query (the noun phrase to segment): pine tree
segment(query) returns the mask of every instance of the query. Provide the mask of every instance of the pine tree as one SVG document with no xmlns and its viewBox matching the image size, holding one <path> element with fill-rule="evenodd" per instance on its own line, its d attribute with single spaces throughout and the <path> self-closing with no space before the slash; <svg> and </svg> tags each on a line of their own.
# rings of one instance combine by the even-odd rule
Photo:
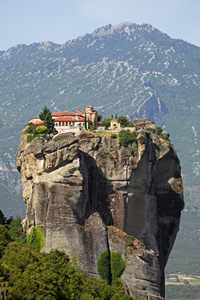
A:
<svg viewBox="0 0 200 300">
<path fill-rule="evenodd" d="M 88 129 L 88 121 L 85 113 L 84 120 L 84 125 L 85 129 Z"/>
<path fill-rule="evenodd" d="M 47 107 L 48 106 L 45 106 L 39 116 L 42 121 L 44 121 L 44 124 L 47 128 L 47 133 L 50 134 L 54 132 L 54 121 L 52 117 L 51 112 Z"/>
</svg>

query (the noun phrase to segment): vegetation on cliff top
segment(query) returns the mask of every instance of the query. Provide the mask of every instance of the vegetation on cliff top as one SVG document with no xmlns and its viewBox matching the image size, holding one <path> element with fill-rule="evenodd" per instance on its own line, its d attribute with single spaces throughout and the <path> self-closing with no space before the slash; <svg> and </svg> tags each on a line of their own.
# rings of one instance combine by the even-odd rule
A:
<svg viewBox="0 0 200 300">
<path fill-rule="evenodd" d="M 44 136 L 48 134 L 49 135 L 55 132 L 54 123 L 54 121 L 51 114 L 51 111 L 45 106 L 39 116 L 42 122 L 43 120 L 44 125 L 40 125 L 28 124 L 28 128 L 27 126 L 26 131 L 28 133 L 27 137 L 27 141 L 28 143 L 32 142 L 33 139 Z"/>
<path fill-rule="evenodd" d="M 44 123 L 44 125 L 47 129 L 47 133 L 49 134 L 53 133 L 55 129 L 54 128 L 54 121 L 52 117 L 51 112 L 47 107 L 46 104 L 39 116 L 40 118 Z"/>
<path fill-rule="evenodd" d="M 36 230 L 32 230 L 27 241 L 27 239 L 23 233 L 19 218 L 8 222 L 4 225 L 0 225 L 0 295 L 5 299 L 26 300 L 24 299 L 35 300 L 45 299 L 52 300 L 58 299 L 77 300 L 127 300 L 131 298 L 124 294 L 123 288 L 121 282 L 116 282 L 110 285 L 104 280 L 100 280 L 87 276 L 72 262 L 71 262 L 66 254 L 57 250 L 53 250 L 49 253 L 40 253 L 38 245 L 41 246 L 41 230 L 36 227 Z"/>
<path fill-rule="evenodd" d="M 134 132 L 132 132 L 128 130 L 121 130 L 119 133 L 119 144 L 126 147 L 129 145 L 132 145 L 135 141 L 136 143 L 136 133 Z"/>
</svg>

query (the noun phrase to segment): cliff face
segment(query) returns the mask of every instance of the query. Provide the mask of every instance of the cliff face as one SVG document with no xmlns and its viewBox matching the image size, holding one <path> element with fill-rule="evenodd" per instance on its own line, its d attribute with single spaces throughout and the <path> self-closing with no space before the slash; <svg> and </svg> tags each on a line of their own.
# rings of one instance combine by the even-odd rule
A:
<svg viewBox="0 0 200 300">
<path fill-rule="evenodd" d="M 154 130 L 148 131 L 145 124 L 137 123 L 135 127 L 137 138 L 137 149 L 131 153 L 130 148 L 119 146 L 119 139 L 112 135 L 85 133 L 77 137 L 67 133 L 58 135 L 49 140 L 40 138 L 35 140 L 29 144 L 26 143 L 26 134 L 22 133 L 17 159 L 17 167 L 21 174 L 23 190 L 23 195 L 27 208 L 27 214 L 24 222 L 26 229 L 38 224 L 43 230 L 45 238 L 44 252 L 55 248 L 63 250 L 70 256 L 76 258 L 79 264 L 88 274 L 97 275 L 97 262 L 99 257 L 104 250 L 120 252 L 126 263 L 126 267 L 122 276 L 125 287 L 133 297 L 138 296 L 144 299 L 162 299 L 164 295 L 164 269 L 179 227 L 180 215 L 183 205 L 182 187 L 179 160 L 172 146 L 166 137 L 156 134 Z M 151 124 L 147 124 L 148 127 L 155 127 Z"/>
</svg>

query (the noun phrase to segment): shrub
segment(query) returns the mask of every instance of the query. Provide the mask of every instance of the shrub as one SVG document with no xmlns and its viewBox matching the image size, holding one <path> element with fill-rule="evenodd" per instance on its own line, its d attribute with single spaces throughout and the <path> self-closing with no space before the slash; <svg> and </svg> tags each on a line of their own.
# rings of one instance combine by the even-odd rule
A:
<svg viewBox="0 0 200 300">
<path fill-rule="evenodd" d="M 71 167 L 73 168 L 69 169 L 69 173 L 72 174 L 77 171 L 77 168 L 75 167 Z"/>
<path fill-rule="evenodd" d="M 125 264 L 124 260 L 122 258 L 120 253 L 116 252 L 111 252 L 111 263 L 110 261 L 111 266 L 112 282 L 115 282 L 122 274 L 124 270 L 126 265 Z"/>
<path fill-rule="evenodd" d="M 159 151 L 160 151 L 160 145 L 156 143 L 153 144 L 155 149 Z"/>
<path fill-rule="evenodd" d="M 130 122 L 125 126 L 128 127 L 135 127 L 135 125 L 131 122 Z"/>
<path fill-rule="evenodd" d="M 120 145 L 126 147 L 136 141 L 136 134 L 132 132 L 129 130 L 123 130 L 119 132 L 119 141 Z"/>
<path fill-rule="evenodd" d="M 40 134 L 29 134 L 27 137 L 27 143 L 31 143 L 34 139 L 41 136 Z"/>
<path fill-rule="evenodd" d="M 117 280 L 122 274 L 125 268 L 125 263 L 121 256 L 121 254 L 117 252 L 112 252 L 104 251 L 100 256 L 98 260 L 97 269 L 102 279 L 104 279 L 110 284 L 116 282 Z"/>
<path fill-rule="evenodd" d="M 113 118 L 107 118 L 103 119 L 103 121 L 101 122 L 101 126 L 105 126 L 106 130 L 107 129 L 110 127 L 110 123 L 112 119 Z"/>
<path fill-rule="evenodd" d="M 148 127 L 147 126 L 146 131 L 150 133 L 155 133 L 155 128 L 153 127 Z"/>
<path fill-rule="evenodd" d="M 34 135 L 30 134 L 28 134 L 27 139 L 27 143 L 31 143 L 34 138 Z"/>
<path fill-rule="evenodd" d="M 44 244 L 44 237 L 42 229 L 38 226 L 35 226 L 31 228 L 30 232 L 27 237 L 27 243 L 31 245 L 34 248 L 39 251 L 43 248 Z"/>
<path fill-rule="evenodd" d="M 11 237 L 7 228 L 5 227 L 7 226 L 1 225 L 0 226 L 0 257 L 2 256 L 7 245 L 10 241 L 12 241 Z"/>
<path fill-rule="evenodd" d="M 8 227 L 9 233 L 12 239 L 19 242 L 23 242 L 25 239 L 25 233 L 24 235 L 23 230 L 20 217 L 15 217 L 17 218 L 12 218 L 8 220 Z"/>
<path fill-rule="evenodd" d="M 129 122 L 130 123 L 128 118 L 125 116 L 119 116 L 117 119 L 117 120 L 120 124 L 123 128 L 124 127 L 128 126 Z"/>
<path fill-rule="evenodd" d="M 66 299 L 95 300 L 99 299 L 104 300 L 130 300 L 131 298 L 127 295 L 125 295 L 121 280 L 117 280 L 109 286 L 106 280 L 98 279 L 84 275 L 84 273 L 75 265 L 77 264 L 71 262 L 66 254 L 57 250 L 53 250 L 49 253 L 42 253 L 32 247 L 34 245 L 29 243 L 13 242 L 8 233 L 8 228 L 13 234 L 15 236 L 20 234 L 20 220 L 18 217 L 17 220 L 9 220 L 7 225 L 0 225 L 0 250 L 3 250 L 0 266 L 0 284 L 1 296 L 6 299 L 24 299 L 35 300 L 44 299 L 48 300 L 59 299 L 68 300 Z M 39 231 L 41 233 L 41 228 L 35 226 L 34 229 L 32 227 L 29 237 Z"/>
<path fill-rule="evenodd" d="M 96 129 L 95 124 L 94 125 L 91 121 L 87 122 L 89 123 L 88 125 L 88 129 L 91 131 L 94 131 Z"/>
<path fill-rule="evenodd" d="M 163 130 L 161 130 L 163 129 L 157 126 L 155 129 L 155 133 L 159 135 L 161 134 Z"/>
<path fill-rule="evenodd" d="M 111 136 L 112 139 L 116 139 L 117 138 L 117 134 L 112 133 Z"/>
<path fill-rule="evenodd" d="M 33 134 L 31 134 L 27 135 L 27 143 L 31 143 L 35 138 L 38 138 L 43 136 L 43 134 L 35 133 Z"/>
<path fill-rule="evenodd" d="M 162 136 L 160 137 L 166 140 L 169 140 L 170 134 L 164 131 L 163 131 L 160 136 Z"/>
<path fill-rule="evenodd" d="M 110 255 L 108 251 L 104 251 L 100 256 L 98 260 L 97 267 L 98 272 L 102 279 L 104 279 L 110 284 L 112 280 L 111 276 L 110 261 Z"/>
<path fill-rule="evenodd" d="M 36 129 L 37 125 L 31 124 L 29 124 L 26 130 L 26 131 L 28 134 L 32 134 L 36 133 Z"/>
<path fill-rule="evenodd" d="M 81 299 L 79 300 L 95 300 L 95 298 L 91 295 L 87 293 L 85 293 L 81 295 Z"/>
<path fill-rule="evenodd" d="M 134 142 L 133 143 L 131 146 L 131 155 L 135 155 L 134 154 L 137 149 L 137 144 L 138 143 Z"/>
<path fill-rule="evenodd" d="M 36 133 L 40 134 L 44 134 L 47 133 L 47 127 L 43 125 L 40 125 L 35 128 Z"/>
</svg>

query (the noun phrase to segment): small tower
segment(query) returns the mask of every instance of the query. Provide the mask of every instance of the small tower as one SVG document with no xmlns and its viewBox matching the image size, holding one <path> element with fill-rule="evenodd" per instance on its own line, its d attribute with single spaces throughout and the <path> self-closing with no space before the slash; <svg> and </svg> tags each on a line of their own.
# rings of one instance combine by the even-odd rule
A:
<svg viewBox="0 0 200 300">
<path fill-rule="evenodd" d="M 93 106 L 89 105 L 87 106 L 86 106 L 85 110 L 85 114 L 87 118 L 87 120 L 92 122 L 93 124 L 95 121 L 97 113 L 94 109 Z"/>
</svg>

